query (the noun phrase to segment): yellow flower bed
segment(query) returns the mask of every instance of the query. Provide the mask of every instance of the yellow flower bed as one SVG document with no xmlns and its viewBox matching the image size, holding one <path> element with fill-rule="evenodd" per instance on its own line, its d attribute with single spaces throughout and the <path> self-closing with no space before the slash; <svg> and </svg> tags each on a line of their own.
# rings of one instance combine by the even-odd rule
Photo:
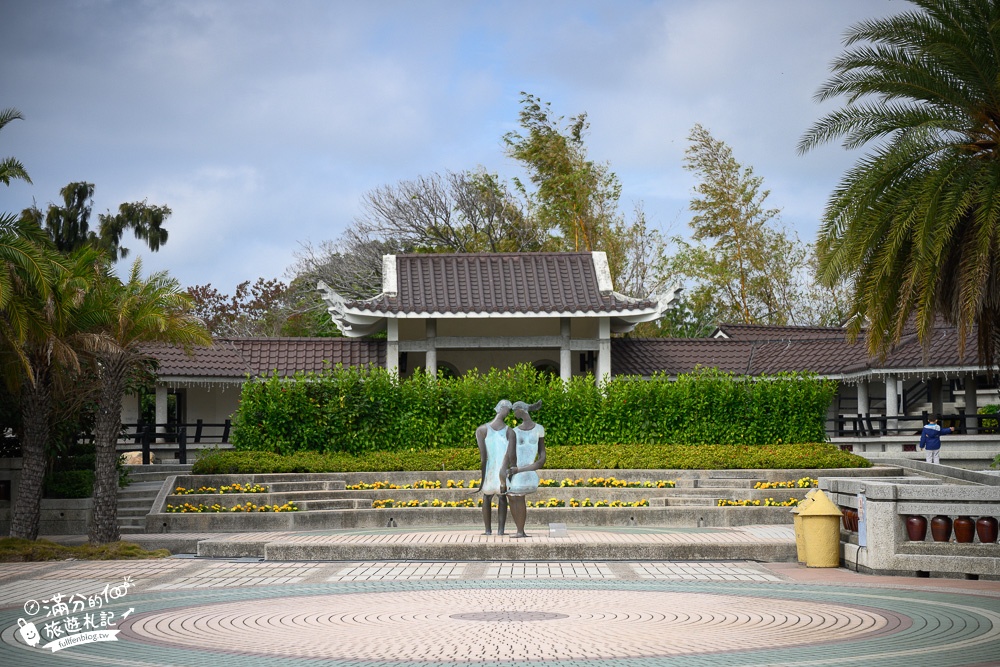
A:
<svg viewBox="0 0 1000 667">
<path fill-rule="evenodd" d="M 202 503 L 195 505 L 188 503 L 180 505 L 166 505 L 166 513 L 211 513 L 234 512 L 284 512 L 299 511 L 297 505 L 291 501 L 281 505 L 257 505 L 249 502 L 229 507 L 216 503 L 209 505 Z"/>
<path fill-rule="evenodd" d="M 256 484 L 250 485 L 251 484 L 243 485 L 237 483 L 230 485 L 225 485 L 218 488 L 215 487 L 203 486 L 196 489 L 190 489 L 179 486 L 174 489 L 173 494 L 178 495 L 203 494 L 215 494 L 268 493 L 268 487 Z"/>
<path fill-rule="evenodd" d="M 663 480 L 639 482 L 632 482 L 611 477 L 592 477 L 585 480 L 568 478 L 559 481 L 552 479 L 540 479 L 539 487 L 594 487 L 617 488 L 676 488 L 676 483 L 671 480 Z"/>
<path fill-rule="evenodd" d="M 551 507 L 649 507 L 649 501 L 645 499 L 632 502 L 599 500 L 595 502 L 588 498 L 581 500 L 572 498 L 568 501 L 551 498 L 534 502 L 526 501 L 526 507 L 544 508 Z M 391 499 L 372 500 L 372 508 L 377 509 L 419 507 L 482 507 L 483 499 L 474 500 L 470 498 L 456 501 L 444 501 L 437 499 L 420 501 L 416 500 L 398 501 Z M 492 506 L 497 507 L 495 501 Z"/>
<path fill-rule="evenodd" d="M 716 505 L 720 507 L 737 506 L 746 507 L 750 506 L 781 507 L 790 507 L 797 506 L 801 501 L 796 498 L 792 498 L 782 501 L 777 501 L 773 498 L 766 498 L 762 500 L 747 500 L 749 499 L 740 500 L 719 499 Z"/>
<path fill-rule="evenodd" d="M 803 477 L 796 481 L 778 482 L 758 482 L 754 485 L 753 489 L 764 489 L 805 488 L 813 488 L 818 486 L 818 479 L 807 477 Z"/>
<path fill-rule="evenodd" d="M 411 484 L 398 485 L 387 481 L 378 481 L 370 483 L 361 482 L 346 486 L 346 490 L 379 490 L 383 489 L 394 490 L 427 489 L 438 489 L 442 488 L 457 489 L 462 489 L 466 488 L 471 489 L 478 488 L 480 484 L 480 480 L 453 480 L 449 479 L 443 485 L 441 481 L 437 480 L 419 480 Z"/>
</svg>

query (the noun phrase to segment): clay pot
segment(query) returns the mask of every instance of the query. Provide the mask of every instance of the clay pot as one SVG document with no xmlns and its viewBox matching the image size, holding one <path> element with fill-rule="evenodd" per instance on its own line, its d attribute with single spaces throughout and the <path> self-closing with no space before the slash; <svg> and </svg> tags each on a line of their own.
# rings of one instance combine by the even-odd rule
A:
<svg viewBox="0 0 1000 667">
<path fill-rule="evenodd" d="M 976 524 L 976 531 L 980 542 L 985 544 L 997 542 L 998 537 L 998 519 L 991 517 L 985 516 L 979 518 Z"/>
<path fill-rule="evenodd" d="M 959 516 L 953 521 L 953 526 L 957 543 L 973 543 L 975 536 L 975 523 L 971 517 L 967 516 Z"/>
<path fill-rule="evenodd" d="M 950 517 L 943 515 L 937 515 L 931 521 L 931 533 L 934 541 L 939 542 L 946 542 L 950 541 L 952 529 L 952 521 Z"/>
<path fill-rule="evenodd" d="M 909 515 L 906 520 L 906 529 L 909 540 L 921 542 L 925 540 L 928 524 L 927 520 L 924 516 L 916 515 Z"/>
<path fill-rule="evenodd" d="M 849 512 L 850 530 L 857 533 L 858 529 L 859 518 L 857 510 L 851 509 Z"/>
</svg>

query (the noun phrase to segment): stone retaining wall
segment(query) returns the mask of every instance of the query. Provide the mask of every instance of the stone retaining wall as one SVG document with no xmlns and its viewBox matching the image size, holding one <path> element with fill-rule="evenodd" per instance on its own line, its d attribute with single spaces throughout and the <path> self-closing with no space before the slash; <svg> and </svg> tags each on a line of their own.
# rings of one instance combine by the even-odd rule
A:
<svg viewBox="0 0 1000 667">
<path fill-rule="evenodd" d="M 1000 517 L 1000 479 L 963 470 L 957 483 L 948 483 L 932 478 L 911 478 L 892 480 L 822 477 L 819 484 L 842 509 L 858 509 L 860 495 L 864 495 L 864 530 L 867 543 L 862 547 L 859 532 L 841 528 L 841 559 L 845 567 L 871 573 L 927 576 L 931 573 L 996 578 L 1000 577 L 1000 544 L 961 543 L 953 542 L 932 542 L 929 529 L 925 542 L 910 542 L 904 525 L 909 515 L 923 515 L 929 520 L 935 515 L 980 517 L 985 516 Z M 943 472 L 945 467 L 920 464 L 921 469 L 930 472 Z"/>
</svg>

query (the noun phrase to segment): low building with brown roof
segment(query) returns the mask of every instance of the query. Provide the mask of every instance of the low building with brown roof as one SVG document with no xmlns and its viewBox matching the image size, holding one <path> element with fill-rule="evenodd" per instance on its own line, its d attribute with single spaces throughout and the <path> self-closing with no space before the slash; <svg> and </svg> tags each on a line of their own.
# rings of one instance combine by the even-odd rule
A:
<svg viewBox="0 0 1000 667">
<path fill-rule="evenodd" d="M 974 348 L 960 356 L 956 329 L 937 321 L 926 347 L 910 332 L 883 361 L 868 354 L 863 342 L 849 342 L 844 328 L 721 324 L 708 339 L 643 339 L 612 337 L 632 330 L 637 323 L 661 318 L 677 291 L 640 298 L 615 292 L 604 253 L 509 253 L 385 255 L 382 293 L 360 300 L 345 299 L 321 283 L 331 316 L 345 338 L 219 338 L 211 348 L 197 349 L 189 356 L 176 347 L 149 348 L 159 363 L 157 390 L 157 422 L 221 421 L 237 409 L 241 384 L 248 379 L 318 371 L 337 366 L 378 365 L 405 377 L 419 370 L 457 374 L 527 363 L 565 378 L 591 373 L 599 380 L 614 375 L 680 375 L 705 366 L 754 377 L 791 371 L 812 373 L 841 382 L 829 414 L 832 433 L 904 432 L 923 412 L 967 412 L 966 428 L 975 431 L 977 406 L 995 400 L 995 385 L 976 362 Z M 139 403 L 132 399 L 124 405 L 124 421 L 135 422 Z M 386 339 L 370 339 L 369 335 L 383 331 Z"/>
</svg>

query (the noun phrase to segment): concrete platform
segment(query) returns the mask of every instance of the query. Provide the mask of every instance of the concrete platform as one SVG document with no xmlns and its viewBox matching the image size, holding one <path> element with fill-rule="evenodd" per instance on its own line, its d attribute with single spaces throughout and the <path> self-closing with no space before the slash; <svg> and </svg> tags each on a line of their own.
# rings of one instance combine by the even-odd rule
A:
<svg viewBox="0 0 1000 667">
<path fill-rule="evenodd" d="M 1000 661 L 1000 582 L 864 576 L 841 569 L 808 569 L 791 563 L 763 564 L 741 561 L 676 562 L 662 561 L 450 561 L 251 562 L 174 558 L 157 561 L 77 562 L 0 564 L 0 664 L 11 667 L 156 666 L 312 667 L 319 665 L 382 667 L 428 667 L 432 665 L 583 666 L 760 667 L 776 665 L 914 667 L 983 667 Z M 67 631 L 71 617 L 85 623 L 89 613 L 95 627 L 113 634 L 114 641 L 72 644 L 54 653 L 45 645 L 81 632 Z M 75 608 L 72 601 L 89 595 L 97 600 L 108 587 L 118 592 L 95 611 Z M 30 647 L 18 627 L 30 621 L 37 627 L 42 644 Z M 66 613 L 47 613 L 56 598 L 71 601 Z"/>
<path fill-rule="evenodd" d="M 722 529 L 712 528 L 569 528 L 564 537 L 552 537 L 547 530 L 531 530 L 527 538 L 483 534 L 482 527 L 456 527 L 458 528 L 388 529 L 371 531 L 247 534 L 222 536 L 197 541 L 197 555 L 216 558 L 253 557 L 271 561 L 332 561 L 377 559 L 396 560 L 633 560 L 639 558 L 674 560 L 753 560 L 767 562 L 795 561 L 794 533 L 790 526 L 752 526 Z"/>
</svg>

